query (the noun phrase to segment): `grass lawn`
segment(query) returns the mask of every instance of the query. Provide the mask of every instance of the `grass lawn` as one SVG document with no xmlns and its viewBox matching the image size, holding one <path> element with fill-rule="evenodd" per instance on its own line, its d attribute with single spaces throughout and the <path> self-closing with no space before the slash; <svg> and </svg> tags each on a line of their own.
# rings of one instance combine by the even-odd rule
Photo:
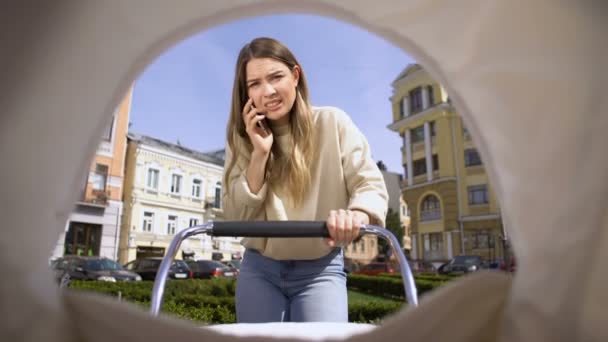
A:
<svg viewBox="0 0 608 342">
<path fill-rule="evenodd" d="M 367 294 L 351 290 L 348 290 L 348 303 L 351 304 L 358 304 L 372 302 L 388 303 L 392 303 L 396 302 L 396 301 L 389 299 L 372 295 Z"/>
</svg>

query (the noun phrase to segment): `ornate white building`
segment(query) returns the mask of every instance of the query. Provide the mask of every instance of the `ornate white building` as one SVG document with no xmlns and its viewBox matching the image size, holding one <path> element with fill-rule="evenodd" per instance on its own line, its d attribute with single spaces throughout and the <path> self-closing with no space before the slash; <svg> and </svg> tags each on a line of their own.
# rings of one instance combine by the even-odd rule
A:
<svg viewBox="0 0 608 342">
<path fill-rule="evenodd" d="M 129 133 L 126 160 L 124 210 L 120 241 L 120 262 L 124 263 L 138 258 L 150 256 L 164 256 L 168 247 L 176 232 L 188 227 L 214 220 L 222 220 L 221 198 L 222 190 L 223 159 L 221 151 L 202 153 L 177 144 L 168 143 L 155 138 Z M 183 242 L 177 258 L 189 256 L 199 259 L 221 258 L 226 261 L 242 253 L 243 249 L 238 238 L 213 238 L 206 236 L 194 236 Z"/>
</svg>

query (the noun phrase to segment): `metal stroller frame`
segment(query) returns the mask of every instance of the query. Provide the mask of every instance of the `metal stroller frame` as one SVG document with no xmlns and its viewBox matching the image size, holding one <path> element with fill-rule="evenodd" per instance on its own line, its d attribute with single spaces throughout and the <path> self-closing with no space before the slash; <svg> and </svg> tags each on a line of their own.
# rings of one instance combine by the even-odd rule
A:
<svg viewBox="0 0 608 342">
<path fill-rule="evenodd" d="M 205 234 L 217 237 L 223 236 L 238 237 L 274 237 L 291 238 L 314 237 L 330 237 L 324 222 L 320 221 L 219 221 L 191 227 L 182 230 L 176 234 L 170 245 L 167 253 L 162 261 L 154 283 L 151 301 L 150 313 L 154 316 L 158 315 L 161 307 L 169 269 L 182 242 L 189 237 L 200 234 Z M 389 230 L 373 225 L 363 225 L 360 230 L 360 236 L 370 234 L 378 236 L 387 241 L 392 249 L 396 253 L 399 263 L 407 302 L 414 307 L 418 305 L 417 291 L 412 272 L 396 238 Z"/>
</svg>

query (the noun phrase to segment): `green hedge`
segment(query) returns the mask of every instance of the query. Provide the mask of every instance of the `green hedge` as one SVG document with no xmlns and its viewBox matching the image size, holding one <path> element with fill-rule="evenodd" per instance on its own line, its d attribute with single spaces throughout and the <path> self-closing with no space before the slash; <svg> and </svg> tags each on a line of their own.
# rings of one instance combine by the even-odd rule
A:
<svg viewBox="0 0 608 342">
<path fill-rule="evenodd" d="M 452 280 L 461 277 L 461 275 L 459 274 L 450 275 L 438 274 L 417 274 L 414 276 L 415 280 L 426 280 L 436 282 L 444 282 Z M 398 279 L 402 279 L 400 274 L 392 274 L 384 273 L 379 275 L 382 277 L 386 277 Z"/>
<path fill-rule="evenodd" d="M 347 285 L 349 289 L 353 289 L 374 295 L 392 298 L 398 298 L 403 299 L 405 295 L 403 283 L 400 276 L 376 276 L 354 275 L 348 275 Z M 437 281 L 414 277 L 418 295 L 421 295 L 438 287 L 445 283 L 447 281 Z"/>
<path fill-rule="evenodd" d="M 236 321 L 234 296 L 236 281 L 225 279 L 213 279 L 211 280 L 198 280 L 168 281 L 160 312 L 204 324 L 232 323 Z M 148 281 L 136 282 L 122 282 L 114 283 L 95 281 L 71 281 L 70 290 L 85 291 L 91 291 L 117 297 L 120 292 L 121 300 L 141 305 L 145 309 L 149 308 L 153 283 Z M 405 304 L 399 300 L 393 303 L 384 303 L 372 302 L 364 304 L 349 304 L 349 321 L 360 323 L 377 323 L 384 317 L 399 310 Z"/>
</svg>

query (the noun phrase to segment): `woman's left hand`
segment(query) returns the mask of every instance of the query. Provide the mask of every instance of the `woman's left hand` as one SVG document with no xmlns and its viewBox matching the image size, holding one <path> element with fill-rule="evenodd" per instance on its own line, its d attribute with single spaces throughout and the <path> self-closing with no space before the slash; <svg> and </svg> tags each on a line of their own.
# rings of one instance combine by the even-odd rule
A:
<svg viewBox="0 0 608 342">
<path fill-rule="evenodd" d="M 365 224 L 369 224 L 369 216 L 364 212 L 357 210 L 348 210 L 341 209 L 337 210 L 331 210 L 326 223 L 331 238 L 326 239 L 327 244 L 332 247 L 345 247 L 358 237 L 361 225 Z"/>
</svg>

